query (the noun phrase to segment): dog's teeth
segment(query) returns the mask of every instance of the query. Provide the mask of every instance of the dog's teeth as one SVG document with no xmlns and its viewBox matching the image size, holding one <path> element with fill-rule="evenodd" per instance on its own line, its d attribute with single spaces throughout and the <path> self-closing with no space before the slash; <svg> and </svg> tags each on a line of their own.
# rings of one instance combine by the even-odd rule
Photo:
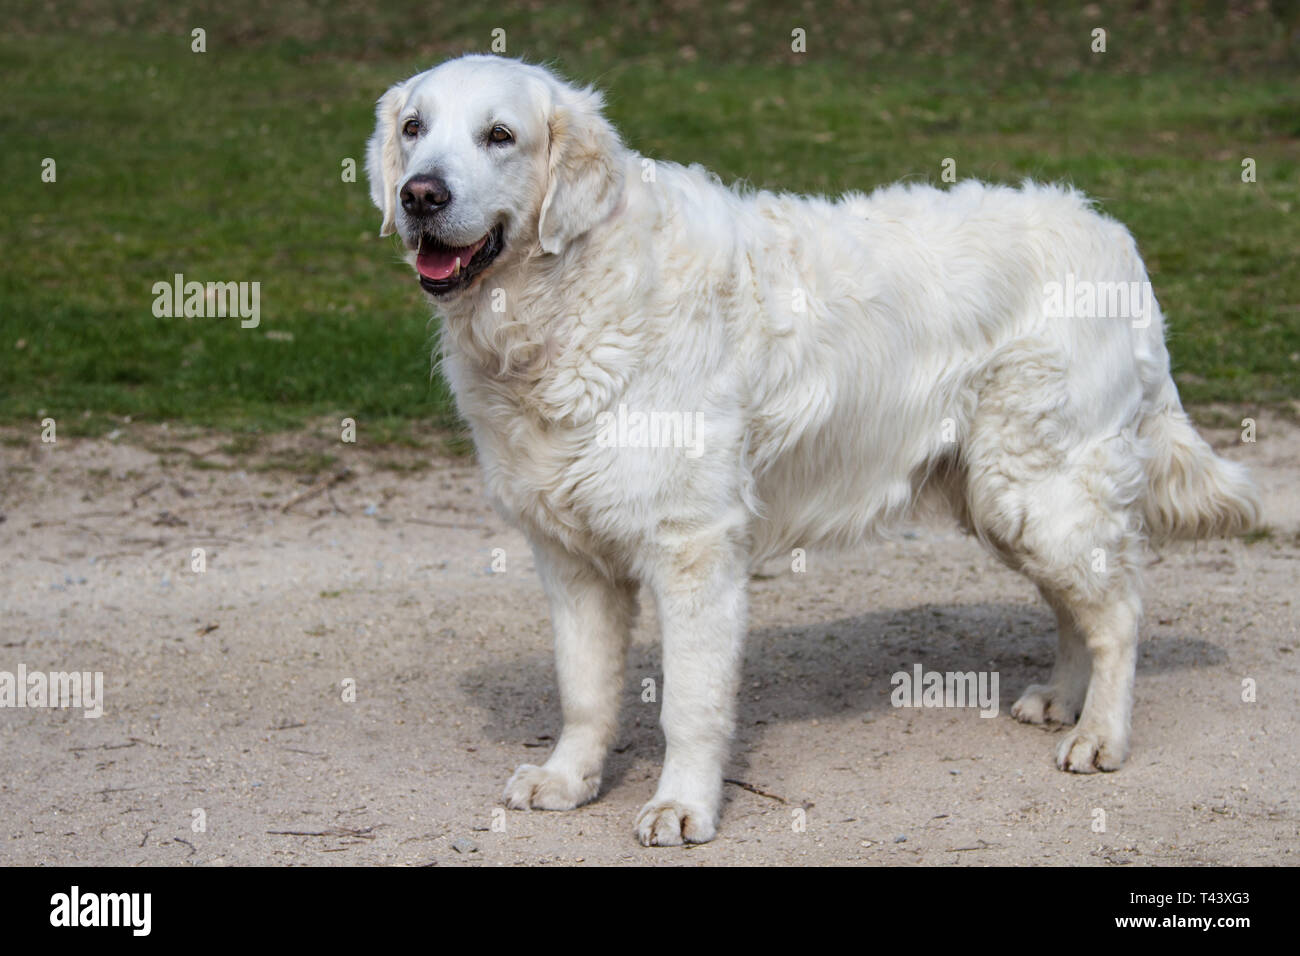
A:
<svg viewBox="0 0 1300 956">
<path fill-rule="evenodd" d="M 461 267 L 461 260 L 458 256 L 451 274 L 451 277 L 455 277 L 459 274 Z"/>
</svg>

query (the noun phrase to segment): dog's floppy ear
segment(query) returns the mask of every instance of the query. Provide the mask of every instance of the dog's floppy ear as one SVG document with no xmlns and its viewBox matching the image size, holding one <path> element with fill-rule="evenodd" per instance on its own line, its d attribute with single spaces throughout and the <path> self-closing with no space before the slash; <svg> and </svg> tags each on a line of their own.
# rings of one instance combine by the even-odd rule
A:
<svg viewBox="0 0 1300 956">
<path fill-rule="evenodd" d="M 622 148 L 618 135 L 602 114 L 603 96 L 592 88 L 580 90 L 562 86 L 556 93 L 548 121 L 550 140 L 547 190 L 540 209 L 538 233 L 542 251 L 557 254 L 571 241 L 582 235 L 611 213 L 622 195 L 623 175 L 620 159 Z"/>
<path fill-rule="evenodd" d="M 390 236 L 395 230 L 395 197 L 397 182 L 403 171 L 398 135 L 397 120 L 405 102 L 407 84 L 403 82 L 392 87 L 379 99 L 376 109 L 376 128 L 367 145 L 366 165 L 372 201 L 383 213 L 380 236 Z"/>
</svg>

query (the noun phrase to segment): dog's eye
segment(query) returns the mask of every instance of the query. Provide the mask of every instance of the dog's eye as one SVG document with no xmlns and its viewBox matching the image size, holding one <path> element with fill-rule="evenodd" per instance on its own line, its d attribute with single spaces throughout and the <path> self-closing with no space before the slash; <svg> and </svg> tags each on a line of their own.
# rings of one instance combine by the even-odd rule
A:
<svg viewBox="0 0 1300 956">
<path fill-rule="evenodd" d="M 416 119 L 410 119 L 403 125 L 403 134 L 408 137 L 417 137 L 420 131 L 420 122 Z"/>
<path fill-rule="evenodd" d="M 513 142 L 513 135 L 505 126 L 497 125 L 492 128 L 489 134 L 489 138 L 490 142 L 500 144 Z"/>
</svg>

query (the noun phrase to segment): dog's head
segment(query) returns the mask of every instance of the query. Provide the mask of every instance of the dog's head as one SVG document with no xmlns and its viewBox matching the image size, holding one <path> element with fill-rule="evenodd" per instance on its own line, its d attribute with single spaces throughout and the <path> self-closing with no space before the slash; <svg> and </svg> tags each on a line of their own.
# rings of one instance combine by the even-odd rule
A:
<svg viewBox="0 0 1300 956">
<path fill-rule="evenodd" d="M 372 200 L 383 213 L 381 236 L 397 232 L 413 255 L 421 286 L 439 297 L 463 291 L 509 252 L 558 254 L 614 211 L 623 187 L 622 148 L 617 135 L 601 113 L 602 98 L 595 90 L 573 88 L 543 68 L 493 56 L 470 55 L 449 61 L 389 89 L 377 103 L 377 126 L 366 150 Z"/>
</svg>

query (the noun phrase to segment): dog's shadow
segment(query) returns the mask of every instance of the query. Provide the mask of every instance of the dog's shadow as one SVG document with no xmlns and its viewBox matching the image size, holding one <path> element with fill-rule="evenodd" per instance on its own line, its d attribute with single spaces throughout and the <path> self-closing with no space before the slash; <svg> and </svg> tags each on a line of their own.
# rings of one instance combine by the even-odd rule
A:
<svg viewBox="0 0 1300 956">
<path fill-rule="evenodd" d="M 1026 685 L 1047 679 L 1056 650 L 1055 618 L 1044 608 L 1027 604 L 934 605 L 879 611 L 852 618 L 754 630 L 748 634 L 739 701 L 736 752 L 753 748 L 768 725 L 882 711 L 891 706 L 892 675 L 922 666 L 925 671 L 998 673 L 999 713 L 1005 716 Z M 473 668 L 461 681 L 462 689 L 484 721 L 484 734 L 495 740 L 516 740 L 542 760 L 548 754 L 562 723 L 551 654 L 537 651 Z M 642 630 L 630 651 L 619 735 L 604 774 L 604 789 L 615 786 L 638 757 L 660 762 L 664 746 L 658 722 L 662 691 L 661 645 Z M 1138 674 L 1218 665 L 1228 658 L 1222 648 L 1199 638 L 1148 634 L 1148 627 L 1139 646 Z"/>
</svg>

